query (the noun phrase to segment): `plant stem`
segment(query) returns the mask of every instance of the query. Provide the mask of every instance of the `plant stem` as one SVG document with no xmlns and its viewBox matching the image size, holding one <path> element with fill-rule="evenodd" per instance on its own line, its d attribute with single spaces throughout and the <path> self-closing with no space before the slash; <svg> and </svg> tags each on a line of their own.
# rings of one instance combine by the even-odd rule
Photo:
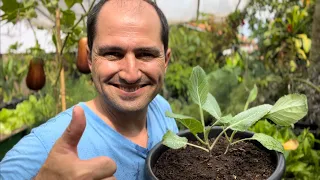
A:
<svg viewBox="0 0 320 180">
<path fill-rule="evenodd" d="M 230 140 L 226 132 L 224 132 L 225 136 L 229 143 L 230 143 Z"/>
<path fill-rule="evenodd" d="M 216 138 L 213 143 L 210 147 L 209 150 L 211 151 L 220 138 L 229 128 L 229 127 L 225 129 L 216 137 Z"/>
<path fill-rule="evenodd" d="M 249 100 L 248 98 L 244 107 L 244 111 L 247 110 L 249 104 Z"/>
<path fill-rule="evenodd" d="M 203 112 L 202 107 L 203 106 L 199 105 L 199 109 L 201 121 L 203 128 L 203 132 L 205 132 L 205 126 Z M 206 138 L 205 137 L 205 139 L 206 139 Z"/>
<path fill-rule="evenodd" d="M 36 33 L 31 23 L 30 19 L 27 20 L 31 28 L 34 35 L 35 40 L 36 42 L 36 46 L 40 45 L 39 44 L 36 34 Z"/>
<path fill-rule="evenodd" d="M 200 102 L 199 107 L 200 114 L 201 120 L 201 122 L 203 126 L 203 132 L 204 138 L 204 142 L 208 147 L 209 151 L 210 150 L 210 146 L 208 138 L 208 134 L 207 136 L 205 132 L 206 132 L 206 130 L 205 125 L 203 112 L 202 107 Z"/>
<path fill-rule="evenodd" d="M 211 128 L 216 125 L 219 121 L 218 119 L 217 121 L 212 124 L 211 127 Z"/>
<path fill-rule="evenodd" d="M 234 135 L 238 132 L 237 131 L 233 131 L 230 137 L 230 143 L 232 143 Z"/>
<path fill-rule="evenodd" d="M 209 150 L 203 147 L 189 143 L 187 143 L 187 145 L 195 147 L 203 150 L 207 152 L 211 152 Z"/>
<path fill-rule="evenodd" d="M 85 14 L 86 12 L 87 14 L 87 12 L 83 4 L 84 3 L 80 3 L 81 6 Z"/>
<path fill-rule="evenodd" d="M 254 140 L 251 138 L 243 138 L 245 139 L 241 139 L 230 144 L 233 145 L 240 142 L 250 140 Z"/>
<path fill-rule="evenodd" d="M 44 16 L 53 23 L 55 23 L 55 21 L 53 20 L 51 20 L 53 19 L 39 8 L 37 7 L 34 8 L 37 10 Z"/>
<path fill-rule="evenodd" d="M 197 135 L 195 135 L 195 136 L 199 142 L 200 142 L 205 145 L 207 145 L 209 144 L 205 142 Z"/>
<path fill-rule="evenodd" d="M 231 144 L 232 144 L 233 138 L 237 131 L 233 131 L 230 137 L 228 146 L 227 147 L 224 153 L 225 155 L 227 153 Z"/>
</svg>

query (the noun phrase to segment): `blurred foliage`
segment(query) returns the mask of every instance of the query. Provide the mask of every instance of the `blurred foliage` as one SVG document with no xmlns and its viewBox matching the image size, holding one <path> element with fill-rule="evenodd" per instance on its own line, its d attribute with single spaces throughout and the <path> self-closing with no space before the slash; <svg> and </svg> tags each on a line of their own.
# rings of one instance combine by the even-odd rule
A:
<svg viewBox="0 0 320 180">
<path fill-rule="evenodd" d="M 17 42 L 9 47 L 8 54 L 6 57 L 6 59 L 2 58 L 0 60 L 1 64 L 0 71 L 0 99 L 3 103 L 11 101 L 13 97 L 18 98 L 23 96 L 23 93 L 21 87 L 22 82 L 27 73 L 28 69 L 28 63 L 26 63 L 27 59 L 28 58 L 23 55 L 14 55 L 14 54 L 18 49 L 18 48 L 22 45 Z"/>
<path fill-rule="evenodd" d="M 313 134 L 307 129 L 305 129 L 297 135 L 291 127 L 280 127 L 273 124 L 266 120 L 261 120 L 254 125 L 250 130 L 257 133 L 264 133 L 273 137 L 283 143 L 284 143 L 291 139 L 299 141 L 299 147 L 295 150 L 286 150 L 284 155 L 286 160 L 286 170 L 283 179 L 307 180 L 316 179 L 320 178 L 320 150 L 316 148 L 317 143 L 320 148 L 320 140 L 315 138 Z"/>
<path fill-rule="evenodd" d="M 43 123 L 58 113 L 56 109 L 56 101 L 54 98 L 54 88 L 47 86 L 35 95 L 29 95 L 28 99 L 18 104 L 15 109 L 8 109 L 4 108 L 0 110 L 0 130 L 1 134 L 10 134 L 14 130 L 20 128 L 25 125 L 31 128 Z M 96 92 L 94 86 L 91 81 L 89 76 L 81 75 L 80 77 L 70 78 L 67 79 L 66 89 L 68 94 L 66 98 L 67 100 L 67 106 L 68 108 L 80 102 L 88 101 L 96 96 Z"/>
<path fill-rule="evenodd" d="M 170 37 L 169 46 L 172 51 L 171 57 L 170 64 L 168 68 L 166 77 L 165 81 L 167 90 L 170 92 L 170 96 L 175 98 L 179 97 L 182 98 L 187 99 L 187 94 L 186 94 L 188 79 L 191 73 L 193 66 L 200 65 L 206 69 L 204 70 L 210 71 L 215 68 L 215 54 L 212 50 L 213 46 L 213 42 L 206 40 L 211 38 L 209 33 L 193 30 L 189 28 L 184 26 L 179 25 L 177 26 L 172 26 L 170 30 Z"/>
<path fill-rule="evenodd" d="M 80 102 L 88 101 L 89 100 L 94 99 L 95 96 L 96 98 L 97 93 L 94 85 L 92 81 L 90 76 L 82 75 L 78 78 L 74 78 L 67 80 L 66 85 L 66 90 L 67 98 L 66 96 L 67 104 L 67 108 L 68 108 Z"/>
<path fill-rule="evenodd" d="M 37 100 L 37 97 L 33 95 L 30 95 L 28 100 L 26 100 L 18 104 L 15 109 L 9 109 L 3 108 L 0 112 L 0 130 L 1 134 L 10 134 L 14 130 L 20 128 L 24 126 L 28 126 L 30 127 L 38 125 L 46 121 L 51 117 L 55 115 L 55 101 L 51 95 L 41 96 Z"/>
<path fill-rule="evenodd" d="M 256 51 L 254 55 L 264 62 L 264 64 L 268 71 L 271 71 L 283 77 L 293 76 L 297 77 L 301 77 L 305 75 L 306 69 L 310 64 L 308 57 L 311 45 L 310 34 L 311 31 L 312 17 L 314 9 L 314 1 L 312 0 L 305 1 L 297 0 L 290 0 L 278 1 L 274 0 L 270 1 L 255 0 L 250 2 L 246 9 L 245 14 L 246 21 L 249 22 L 249 28 L 252 33 L 251 37 L 257 40 L 260 51 Z M 266 14 L 270 14 L 267 17 Z"/>
<path fill-rule="evenodd" d="M 64 100 L 66 92 L 60 91 L 62 95 L 58 96 L 59 88 L 59 81 L 63 87 L 65 77 L 60 78 L 60 73 L 63 67 L 71 72 L 64 73 L 67 74 L 74 72 L 74 60 L 69 55 L 76 51 L 77 45 L 80 37 L 86 36 L 86 17 L 89 10 L 91 10 L 96 1 L 96 0 L 92 1 L 88 8 L 83 7 L 83 0 L 63 0 L 67 7 L 62 7 L 58 0 L 43 0 L 39 1 L 33 0 L 23 0 L 19 1 L 15 0 L 3 0 L 0 9 L 3 13 L 1 16 L 1 23 L 10 23 L 15 24 L 22 21 L 29 23 L 30 27 L 34 34 L 35 42 L 35 46 L 29 49 L 26 53 L 34 59 L 40 58 L 45 61 L 46 71 L 49 75 L 45 78 L 49 80 L 49 84 L 54 87 L 55 92 L 53 97 L 56 98 L 57 106 L 59 106 L 61 102 L 57 100 Z M 50 33 L 49 37 L 52 37 L 52 43 L 56 49 L 56 57 L 42 55 L 44 51 L 41 48 L 38 42 L 35 29 L 45 29 Z M 44 23 L 51 27 L 45 27 L 41 24 L 33 24 L 34 20 L 39 21 L 35 19 L 41 14 L 48 22 Z M 70 9 L 76 4 L 82 7 L 83 12 L 76 15 L 74 11 Z M 58 25 L 56 19 L 57 12 L 60 12 L 59 23 Z M 60 29 L 56 28 L 60 27 Z"/>
</svg>

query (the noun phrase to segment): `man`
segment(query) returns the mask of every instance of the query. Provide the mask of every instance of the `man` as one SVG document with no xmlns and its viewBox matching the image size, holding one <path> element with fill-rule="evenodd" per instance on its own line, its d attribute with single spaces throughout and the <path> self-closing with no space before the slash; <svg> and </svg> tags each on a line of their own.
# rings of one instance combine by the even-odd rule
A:
<svg viewBox="0 0 320 180">
<path fill-rule="evenodd" d="M 158 94 L 163 84 L 163 80 L 170 56 L 170 49 L 168 49 L 168 24 L 162 12 L 151 2 L 147 0 L 105 0 L 98 3 L 89 14 L 87 27 L 88 39 L 88 61 L 92 74 L 92 78 L 99 95 L 89 102 L 82 102 L 66 111 L 61 113 L 41 126 L 34 129 L 7 153 L 0 165 L 1 171 L 0 179 L 104 179 L 144 179 L 144 163 L 149 150 L 160 141 L 165 132 L 169 129 L 178 132 L 175 120 L 165 117 L 165 112 L 170 110 L 169 104 Z"/>
</svg>

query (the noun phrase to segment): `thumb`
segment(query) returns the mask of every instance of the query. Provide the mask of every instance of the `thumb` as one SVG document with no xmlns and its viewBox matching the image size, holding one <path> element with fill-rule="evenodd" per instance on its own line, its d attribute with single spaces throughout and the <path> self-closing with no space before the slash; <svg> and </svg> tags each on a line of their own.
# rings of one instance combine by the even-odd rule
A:
<svg viewBox="0 0 320 180">
<path fill-rule="evenodd" d="M 90 172 L 93 177 L 93 179 L 102 179 L 110 177 L 112 177 L 116 171 L 117 167 L 115 162 L 110 158 L 105 156 L 99 156 L 101 157 L 92 158 L 94 159 L 85 160 L 81 162 L 82 164 L 81 168 L 86 170 Z"/>
<path fill-rule="evenodd" d="M 64 132 L 60 140 L 61 140 L 63 144 L 67 145 L 72 148 L 76 148 L 81 137 L 85 129 L 86 125 L 86 120 L 85 115 L 83 110 L 80 106 L 76 106 L 73 108 L 72 119 L 69 125 Z"/>
</svg>

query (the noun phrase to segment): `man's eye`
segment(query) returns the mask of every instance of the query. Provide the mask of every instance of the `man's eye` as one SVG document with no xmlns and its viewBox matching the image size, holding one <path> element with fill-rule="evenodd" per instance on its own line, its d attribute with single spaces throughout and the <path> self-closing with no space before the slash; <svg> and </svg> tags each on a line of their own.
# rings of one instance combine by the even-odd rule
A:
<svg viewBox="0 0 320 180">
<path fill-rule="evenodd" d="M 136 58 L 141 59 L 147 59 L 156 58 L 154 57 L 156 56 L 151 53 L 141 52 L 143 53 L 138 53 L 136 56 Z"/>
<path fill-rule="evenodd" d="M 106 58 L 111 59 L 122 59 L 123 58 L 123 54 L 119 52 L 106 52 L 106 54 L 105 52 L 103 56 Z"/>
</svg>

